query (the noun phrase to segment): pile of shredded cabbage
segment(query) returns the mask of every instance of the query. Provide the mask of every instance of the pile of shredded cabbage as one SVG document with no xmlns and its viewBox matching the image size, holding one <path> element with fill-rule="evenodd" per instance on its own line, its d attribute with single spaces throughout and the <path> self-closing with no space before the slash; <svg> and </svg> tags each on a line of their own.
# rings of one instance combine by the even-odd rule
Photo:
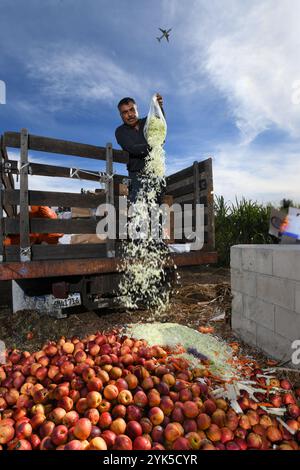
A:
<svg viewBox="0 0 300 470">
<path fill-rule="evenodd" d="M 167 346 L 174 349 L 179 345 L 183 347 L 186 351 L 192 350 L 206 356 L 209 360 L 209 370 L 215 375 L 226 381 L 239 377 L 241 375 L 238 364 L 234 362 L 232 349 L 225 342 L 210 334 L 203 334 L 195 330 L 185 326 L 174 323 L 164 323 L 154 322 L 156 323 L 136 324 L 128 325 L 125 332 L 128 336 L 138 339 L 145 339 L 150 346 L 158 345 L 162 347 Z M 187 360 L 191 368 L 200 367 L 201 369 L 201 364 L 197 356 L 189 353 L 176 354 L 176 357 L 181 357 Z"/>
</svg>

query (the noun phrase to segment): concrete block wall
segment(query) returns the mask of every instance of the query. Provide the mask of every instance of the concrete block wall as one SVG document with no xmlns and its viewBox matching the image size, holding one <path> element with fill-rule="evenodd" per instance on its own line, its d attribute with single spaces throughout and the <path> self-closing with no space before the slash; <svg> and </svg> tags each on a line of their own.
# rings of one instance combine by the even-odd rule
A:
<svg viewBox="0 0 300 470">
<path fill-rule="evenodd" d="M 281 361 L 291 361 L 292 355 L 296 349 L 292 349 L 292 343 L 296 340 L 300 340 L 300 245 L 236 245 L 231 248 L 231 285 L 233 297 L 232 306 L 232 328 L 244 341 L 260 349 L 270 356 Z"/>
</svg>

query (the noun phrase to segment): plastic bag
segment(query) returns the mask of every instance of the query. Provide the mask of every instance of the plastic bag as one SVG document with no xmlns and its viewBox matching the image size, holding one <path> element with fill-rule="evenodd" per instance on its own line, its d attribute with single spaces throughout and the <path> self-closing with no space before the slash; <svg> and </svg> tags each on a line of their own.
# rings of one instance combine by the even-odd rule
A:
<svg viewBox="0 0 300 470">
<path fill-rule="evenodd" d="M 151 100 L 150 107 L 146 122 L 144 128 L 144 135 L 150 147 L 154 147 L 161 146 L 164 144 L 167 132 L 167 126 L 166 121 L 161 108 L 159 104 L 157 98 L 157 94 L 153 95 Z"/>
</svg>

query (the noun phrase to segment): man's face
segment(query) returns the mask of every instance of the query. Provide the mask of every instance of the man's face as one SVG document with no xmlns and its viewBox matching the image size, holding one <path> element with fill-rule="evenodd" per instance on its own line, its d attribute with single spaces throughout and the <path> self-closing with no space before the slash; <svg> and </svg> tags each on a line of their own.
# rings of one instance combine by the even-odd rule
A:
<svg viewBox="0 0 300 470">
<path fill-rule="evenodd" d="M 124 123 L 128 125 L 133 127 L 137 124 L 138 120 L 138 112 L 136 104 L 135 105 L 132 101 L 128 104 L 124 104 L 120 107 L 119 112 L 120 110 L 120 115 Z"/>
</svg>

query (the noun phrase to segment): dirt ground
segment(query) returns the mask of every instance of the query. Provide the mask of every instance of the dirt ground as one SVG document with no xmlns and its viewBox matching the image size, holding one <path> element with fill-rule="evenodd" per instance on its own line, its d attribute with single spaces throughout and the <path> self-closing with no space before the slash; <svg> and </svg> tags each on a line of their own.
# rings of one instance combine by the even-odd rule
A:
<svg viewBox="0 0 300 470">
<path fill-rule="evenodd" d="M 13 315 L 9 305 L 0 307 L 0 338 L 5 342 L 6 347 L 32 351 L 40 349 L 47 340 L 56 340 L 62 336 L 71 337 L 75 335 L 81 337 L 100 331 L 107 332 L 121 328 L 130 323 L 159 321 L 166 322 L 175 322 L 196 329 L 202 326 L 213 326 L 215 335 L 229 342 L 238 341 L 230 326 L 231 301 L 230 280 L 230 273 L 229 269 L 207 266 L 182 268 L 179 270 L 180 282 L 172 297 L 170 306 L 167 311 L 159 315 L 143 310 L 136 311 L 120 310 L 85 311 L 78 313 L 69 314 L 67 318 L 59 319 L 40 315 L 33 311 L 19 312 Z M 268 359 L 257 350 L 246 345 L 239 341 L 242 353 L 254 357 L 263 363 Z M 214 318 L 220 316 L 219 320 L 215 321 Z"/>
</svg>

